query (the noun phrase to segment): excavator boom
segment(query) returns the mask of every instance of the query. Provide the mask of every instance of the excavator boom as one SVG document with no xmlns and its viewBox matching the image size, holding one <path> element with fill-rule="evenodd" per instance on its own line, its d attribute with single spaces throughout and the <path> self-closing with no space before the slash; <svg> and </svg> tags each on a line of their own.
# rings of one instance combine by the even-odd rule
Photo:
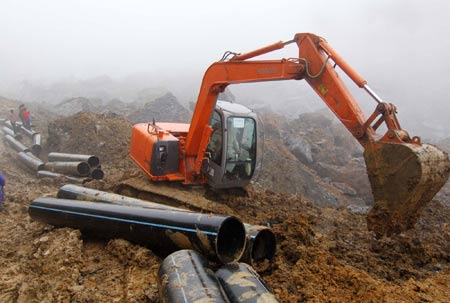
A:
<svg viewBox="0 0 450 303">
<path fill-rule="evenodd" d="M 206 183 L 211 176 L 205 176 L 205 171 L 213 175 L 217 169 L 202 169 L 208 165 L 211 156 L 209 150 L 213 129 L 210 123 L 215 112 L 217 97 L 229 84 L 284 80 L 305 80 L 364 148 L 364 156 L 375 204 L 367 218 L 368 228 L 378 236 L 387 235 L 400 232 L 413 226 L 423 208 L 435 195 L 448 179 L 450 172 L 450 162 L 447 154 L 434 146 L 421 143 L 419 137 L 412 137 L 401 128 L 396 116 L 397 109 L 394 105 L 385 102 L 367 85 L 367 81 L 342 59 L 323 38 L 309 33 L 295 34 L 292 40 L 285 42 L 278 42 L 244 54 L 227 53 L 219 62 L 213 63 L 205 73 L 188 132 L 173 132 L 162 130 L 156 125 L 137 125 L 133 131 L 130 155 L 153 180 L 180 181 L 186 184 Z M 337 72 L 336 65 L 358 86 L 365 90 L 375 101 L 377 105 L 373 113 L 367 118 Z M 252 58 L 283 48 L 290 44 L 296 44 L 299 50 L 298 57 L 278 60 L 252 60 Z M 246 123 L 251 121 L 228 114 L 227 122 L 234 121 L 235 126 L 242 129 L 247 129 Z M 232 167 L 254 160 L 248 155 L 242 159 L 237 157 Z M 228 163 L 228 153 L 222 152 L 221 164 Z M 385 134 L 378 134 L 377 131 L 383 123 L 386 128 Z M 216 174 L 215 179 L 216 183 L 226 179 Z M 230 129 L 224 128 L 222 137 L 226 139 L 225 132 L 231 133 Z M 148 169 L 149 165 L 158 174 L 152 174 Z M 177 163 L 169 163 L 167 159 L 176 159 Z M 167 167 L 173 168 L 170 173 L 165 172 Z M 171 154 L 166 152 L 171 148 L 175 151 Z M 226 170 L 221 171 L 224 175 Z"/>
</svg>

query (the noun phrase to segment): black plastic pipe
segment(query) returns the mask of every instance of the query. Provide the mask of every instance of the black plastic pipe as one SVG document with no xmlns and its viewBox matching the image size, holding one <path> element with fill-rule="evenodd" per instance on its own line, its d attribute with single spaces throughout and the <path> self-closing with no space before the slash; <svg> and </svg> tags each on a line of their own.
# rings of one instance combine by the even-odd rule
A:
<svg viewBox="0 0 450 303">
<path fill-rule="evenodd" d="M 239 261 L 244 262 L 252 266 L 259 272 L 266 270 L 269 268 L 275 255 L 276 249 L 276 241 L 275 236 L 271 229 L 265 226 L 257 225 L 244 224 L 246 231 L 246 244 L 243 255 Z"/>
<path fill-rule="evenodd" d="M 69 176 L 61 174 L 43 170 L 39 170 L 37 173 L 37 177 L 40 178 L 45 178 L 45 177 L 53 179 L 58 179 L 65 180 L 71 183 L 82 184 L 86 182 L 92 180 L 89 178 L 81 178 Z"/>
<path fill-rule="evenodd" d="M 92 178 L 96 180 L 100 180 L 104 178 L 104 173 L 102 169 L 100 168 L 94 168 L 96 169 L 91 169 L 91 173 L 90 173 Z"/>
<path fill-rule="evenodd" d="M 18 152 L 28 152 L 29 150 L 29 148 L 24 145 L 13 137 L 9 135 L 5 135 L 5 139 L 14 150 Z"/>
<path fill-rule="evenodd" d="M 75 154 L 63 153 L 52 152 L 48 154 L 48 160 L 56 162 L 59 161 L 67 162 L 68 161 L 77 161 L 86 162 L 88 163 L 90 167 L 96 167 L 100 165 L 100 161 L 98 157 L 94 155 Z"/>
<path fill-rule="evenodd" d="M 68 175 L 82 176 L 88 176 L 90 172 L 90 168 L 87 162 L 48 162 L 46 163 L 45 164 L 45 170 L 50 170 L 48 171 L 56 172 Z"/>
<path fill-rule="evenodd" d="M 33 146 L 32 144 L 31 150 L 34 155 L 39 156 L 41 152 L 42 148 L 41 145 L 41 135 L 38 133 L 34 133 L 33 138 L 32 136 Z"/>
<path fill-rule="evenodd" d="M 253 268 L 244 263 L 230 263 L 222 266 L 216 273 L 216 275 L 226 294 L 226 295 L 231 303 L 257 303 L 261 302 L 270 303 L 278 303 L 278 301 L 265 284 L 261 278 Z"/>
<path fill-rule="evenodd" d="M 158 209 L 180 211 L 184 211 L 184 210 L 177 208 L 153 202 L 138 199 L 121 195 L 106 192 L 97 190 L 75 185 L 68 185 L 61 186 L 58 191 L 57 196 L 58 198 L 67 199 L 86 201 L 109 203 L 118 205 Z"/>
<path fill-rule="evenodd" d="M 44 166 L 44 162 L 34 156 L 30 153 L 26 152 L 19 152 L 18 155 L 20 161 L 26 166 L 32 170 L 38 172 L 36 171 L 42 170 Z"/>
<path fill-rule="evenodd" d="M 83 232 L 109 238 L 122 238 L 130 241 L 149 246 L 153 251 L 163 254 L 168 254 L 181 249 L 195 249 L 211 259 L 225 263 L 236 261 L 241 257 L 245 243 L 245 230 L 241 221 L 235 217 L 229 216 L 217 216 L 188 212 L 132 207 L 102 203 L 95 203 L 62 199 L 40 197 L 31 202 L 29 209 L 29 213 L 32 218 L 59 227 L 70 227 L 79 229 Z"/>
<path fill-rule="evenodd" d="M 181 250 L 171 254 L 164 259 L 160 266 L 158 273 L 158 284 L 159 298 L 161 303 L 170 303 L 174 302 L 187 303 L 201 302 L 214 303 L 226 303 L 230 302 L 225 297 L 216 277 L 213 271 L 209 270 L 207 260 L 197 252 L 192 250 Z"/>
<path fill-rule="evenodd" d="M 260 272 L 269 268 L 276 251 L 276 241 L 274 233 L 267 226 L 244 224 L 246 232 L 246 242 L 244 251 L 239 261 L 245 262 L 253 266 L 256 270 Z M 138 207 L 149 208 L 163 209 L 181 211 L 190 211 L 183 209 L 169 206 L 161 204 L 115 194 L 73 185 L 64 185 L 59 190 L 57 196 L 59 198 L 83 200 L 108 203 Z"/>
</svg>

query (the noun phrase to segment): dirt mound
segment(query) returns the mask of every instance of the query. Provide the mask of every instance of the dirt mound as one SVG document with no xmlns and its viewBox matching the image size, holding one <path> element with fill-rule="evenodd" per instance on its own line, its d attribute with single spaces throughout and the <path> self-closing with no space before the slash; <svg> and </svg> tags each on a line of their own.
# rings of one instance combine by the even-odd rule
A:
<svg viewBox="0 0 450 303">
<path fill-rule="evenodd" d="M 268 192 L 256 192 L 249 198 L 239 198 L 224 202 L 237 211 L 247 222 L 271 225 L 276 235 L 278 245 L 275 261 L 271 270 L 262 274 L 263 278 L 282 302 L 400 302 L 446 302 L 446 285 L 450 282 L 449 247 L 450 234 L 448 224 L 450 217 L 450 209 L 439 202 L 434 202 L 427 209 L 416 229 L 392 238 L 377 239 L 366 229 L 365 214 L 354 213 L 347 209 L 319 208 L 299 196 L 285 195 Z"/>
<path fill-rule="evenodd" d="M 48 128 L 48 136 L 47 143 L 49 151 L 56 152 L 91 154 L 98 156 L 101 162 L 106 164 L 111 163 L 116 163 L 128 158 L 128 149 L 131 133 L 132 125 L 128 123 L 125 119 L 113 114 L 78 113 L 72 116 L 58 119 L 49 123 Z"/>
</svg>

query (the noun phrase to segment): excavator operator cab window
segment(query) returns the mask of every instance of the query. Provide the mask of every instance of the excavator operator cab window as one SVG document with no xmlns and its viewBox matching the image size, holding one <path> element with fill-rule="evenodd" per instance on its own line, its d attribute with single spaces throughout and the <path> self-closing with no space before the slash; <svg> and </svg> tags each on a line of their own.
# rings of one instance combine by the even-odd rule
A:
<svg viewBox="0 0 450 303">
<path fill-rule="evenodd" d="M 254 119 L 247 117 L 236 117 L 232 116 L 227 118 L 227 123 L 226 134 L 227 138 L 226 155 L 226 161 L 224 179 L 229 181 L 236 180 L 250 179 L 252 176 L 255 168 L 256 160 L 256 124 Z"/>
<path fill-rule="evenodd" d="M 211 162 L 212 161 L 220 166 L 222 163 L 223 134 L 222 119 L 220 115 L 217 111 L 214 111 L 211 119 L 210 124 L 213 129 L 210 139 L 209 143 L 206 150 L 210 155 Z"/>
</svg>

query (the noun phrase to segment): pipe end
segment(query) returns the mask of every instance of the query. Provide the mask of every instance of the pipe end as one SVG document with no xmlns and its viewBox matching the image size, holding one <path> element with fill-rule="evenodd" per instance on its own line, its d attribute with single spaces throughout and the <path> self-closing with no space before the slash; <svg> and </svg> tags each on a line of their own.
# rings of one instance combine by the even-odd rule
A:
<svg viewBox="0 0 450 303">
<path fill-rule="evenodd" d="M 218 257 L 221 262 L 226 263 L 235 262 L 239 260 L 242 255 L 244 251 L 246 236 L 245 228 L 242 222 L 238 218 L 234 217 L 227 217 L 221 225 L 217 234 L 216 251 Z"/>
</svg>

